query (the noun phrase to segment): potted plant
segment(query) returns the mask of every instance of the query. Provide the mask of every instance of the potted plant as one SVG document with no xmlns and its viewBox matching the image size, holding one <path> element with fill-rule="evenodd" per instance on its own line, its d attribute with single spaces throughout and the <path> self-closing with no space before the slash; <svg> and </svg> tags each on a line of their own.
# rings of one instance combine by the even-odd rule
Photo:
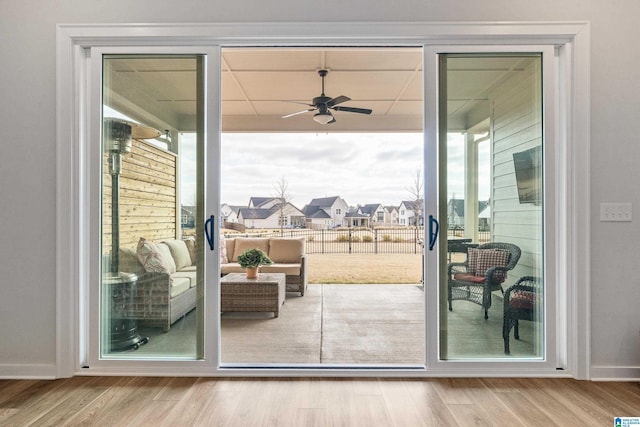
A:
<svg viewBox="0 0 640 427">
<path fill-rule="evenodd" d="M 249 279 L 253 279 L 257 278 L 258 268 L 263 265 L 270 265 L 274 262 L 269 258 L 265 252 L 259 249 L 255 248 L 253 249 L 246 249 L 243 253 L 239 255 L 237 259 L 239 264 L 242 268 L 246 269 L 246 277 Z"/>
</svg>

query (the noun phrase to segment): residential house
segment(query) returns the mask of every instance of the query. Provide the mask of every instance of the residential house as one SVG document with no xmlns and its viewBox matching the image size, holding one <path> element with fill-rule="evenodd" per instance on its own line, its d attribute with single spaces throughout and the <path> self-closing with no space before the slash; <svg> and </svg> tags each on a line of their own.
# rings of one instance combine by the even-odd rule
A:
<svg viewBox="0 0 640 427">
<path fill-rule="evenodd" d="M 334 197 L 316 198 L 310 201 L 302 210 L 305 216 L 308 228 L 325 229 L 345 225 L 345 218 L 349 210 L 348 204 L 339 196 L 332 196 Z"/>
<path fill-rule="evenodd" d="M 221 215 L 224 222 L 234 223 L 238 223 L 238 218 L 239 210 L 244 206 L 233 206 L 225 203 L 221 205 Z"/>
<path fill-rule="evenodd" d="M 346 222 L 348 227 L 369 227 L 371 218 L 368 214 L 363 214 L 359 209 L 355 208 L 349 210 L 345 217 Z"/>
<path fill-rule="evenodd" d="M 385 206 L 384 209 L 384 222 L 386 226 L 392 225 L 390 226 L 398 225 L 399 221 L 398 216 L 399 218 L 399 214 L 398 207 L 394 206 Z"/>
<path fill-rule="evenodd" d="M 464 199 L 450 199 L 448 203 L 447 214 L 447 224 L 449 228 L 464 228 L 465 224 L 465 206 Z M 489 201 L 478 201 L 478 213 L 480 214 L 487 209 L 489 205 Z M 486 220 L 485 223 L 486 226 Z"/>
<path fill-rule="evenodd" d="M 402 201 L 398 209 L 398 220 L 400 225 L 407 226 L 424 225 L 423 217 L 424 213 L 424 205 L 423 200 L 418 200 L 416 201 Z"/>
<path fill-rule="evenodd" d="M 383 205 L 378 203 L 373 204 L 366 204 L 359 207 L 359 212 L 366 215 L 370 218 L 370 226 L 381 225 L 385 222 L 385 211 Z"/>
<path fill-rule="evenodd" d="M 181 208 L 181 228 L 193 228 L 195 225 L 195 206 L 190 206 L 183 205 Z"/>
<path fill-rule="evenodd" d="M 267 208 L 260 207 L 256 208 L 240 208 L 238 216 L 238 221 L 243 224 L 248 228 L 279 228 L 283 226 L 288 228 L 294 226 L 304 226 L 304 213 L 287 201 L 283 206 L 279 203 L 272 204 L 270 203 L 265 203 L 264 206 L 271 206 Z"/>
</svg>

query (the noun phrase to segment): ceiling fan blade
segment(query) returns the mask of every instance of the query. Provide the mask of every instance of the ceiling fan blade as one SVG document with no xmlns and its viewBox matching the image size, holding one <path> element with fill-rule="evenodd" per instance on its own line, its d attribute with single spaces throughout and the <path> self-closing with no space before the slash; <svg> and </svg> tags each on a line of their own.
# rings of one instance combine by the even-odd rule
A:
<svg viewBox="0 0 640 427">
<path fill-rule="evenodd" d="M 360 108 L 341 106 L 337 106 L 332 108 L 337 111 L 343 111 L 356 113 L 365 114 L 371 114 L 373 110 L 369 109 Z"/>
<path fill-rule="evenodd" d="M 310 112 L 316 110 L 316 108 L 310 108 L 312 109 L 308 109 L 296 112 L 286 115 L 285 115 L 280 118 L 287 118 L 301 114 L 308 112 Z"/>
<path fill-rule="evenodd" d="M 312 107 L 314 107 L 314 105 L 306 102 L 293 101 L 289 100 L 282 100 L 282 102 L 292 103 L 304 105 Z"/>
<path fill-rule="evenodd" d="M 327 104 L 328 107 L 331 107 L 341 103 L 346 102 L 351 100 L 352 99 L 346 96 L 342 95 L 328 101 Z"/>
</svg>

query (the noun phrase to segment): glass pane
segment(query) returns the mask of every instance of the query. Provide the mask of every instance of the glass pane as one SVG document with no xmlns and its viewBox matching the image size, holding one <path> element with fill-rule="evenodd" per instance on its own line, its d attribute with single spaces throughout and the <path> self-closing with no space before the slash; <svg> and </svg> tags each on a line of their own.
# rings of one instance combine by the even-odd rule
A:
<svg viewBox="0 0 640 427">
<path fill-rule="evenodd" d="M 202 202 L 196 199 L 196 194 L 202 194 L 202 150 L 197 149 L 203 145 L 202 125 L 201 56 L 110 55 L 103 58 L 103 118 L 102 229 L 102 274 L 100 306 L 101 358 L 141 358 L 176 357 L 190 359 L 201 358 L 199 340 L 202 328 L 201 322 L 203 278 L 202 256 L 195 248 L 202 248 L 202 242 L 196 240 L 194 227 L 202 218 Z"/>
<path fill-rule="evenodd" d="M 220 301 L 221 313 L 221 360 L 224 367 L 272 365 L 341 366 L 425 365 L 425 302 L 423 280 L 423 209 L 422 49 L 413 47 L 356 47 L 262 48 L 222 48 L 222 69 L 221 212 L 225 223 L 220 235 L 225 241 L 226 254 L 221 261 Z M 262 266 L 257 278 L 248 279 L 238 260 L 246 250 L 255 248 L 265 251 L 275 264 Z M 360 114 L 371 107 L 371 114 Z"/>
<path fill-rule="evenodd" d="M 440 215 L 442 229 L 447 237 L 447 254 L 441 257 L 441 358 L 445 360 L 490 358 L 544 358 L 543 239 L 543 198 L 542 80 L 540 55 L 477 55 L 442 55 L 440 59 L 440 97 L 441 111 L 447 111 L 440 143 L 444 167 L 440 188 L 442 205 Z"/>
</svg>

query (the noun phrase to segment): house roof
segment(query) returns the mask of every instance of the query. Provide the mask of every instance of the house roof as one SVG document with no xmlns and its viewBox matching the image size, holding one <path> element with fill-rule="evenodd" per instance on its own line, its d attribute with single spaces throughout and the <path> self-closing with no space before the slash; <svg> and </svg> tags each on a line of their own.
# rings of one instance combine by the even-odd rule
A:
<svg viewBox="0 0 640 427">
<path fill-rule="evenodd" d="M 326 219 L 331 219 L 330 215 L 325 212 L 320 206 L 316 205 L 305 205 L 302 210 L 302 211 L 307 218 Z"/>
<path fill-rule="evenodd" d="M 258 208 L 263 205 L 277 198 L 273 197 L 250 197 L 249 204 L 249 206 L 253 206 L 254 208 Z"/>
<path fill-rule="evenodd" d="M 331 207 L 339 197 L 340 196 L 332 196 L 334 197 L 316 198 L 312 199 L 310 203 L 308 205 L 312 206 L 327 207 Z"/>
<path fill-rule="evenodd" d="M 422 204 L 422 199 L 419 200 L 415 201 L 403 201 L 402 200 L 401 205 L 404 204 L 406 209 L 417 210 L 415 209 L 420 206 L 415 206 L 418 204 Z"/>
<path fill-rule="evenodd" d="M 267 219 L 273 214 L 273 210 L 269 209 L 251 208 L 241 208 L 239 214 L 245 219 Z"/>
<path fill-rule="evenodd" d="M 379 204 L 366 204 L 360 207 L 360 211 L 365 214 L 372 215 L 375 213 L 378 208 L 379 207 L 383 205 Z"/>
<path fill-rule="evenodd" d="M 453 212 L 459 217 L 464 217 L 465 210 L 464 207 L 464 199 L 451 199 L 449 202 L 449 207 L 453 207 Z M 478 201 L 478 212 L 483 212 L 489 205 L 489 201 Z"/>
<path fill-rule="evenodd" d="M 364 213 L 361 213 L 353 211 L 354 212 L 347 212 L 349 213 L 345 214 L 345 218 L 369 218 L 369 215 Z"/>
</svg>

